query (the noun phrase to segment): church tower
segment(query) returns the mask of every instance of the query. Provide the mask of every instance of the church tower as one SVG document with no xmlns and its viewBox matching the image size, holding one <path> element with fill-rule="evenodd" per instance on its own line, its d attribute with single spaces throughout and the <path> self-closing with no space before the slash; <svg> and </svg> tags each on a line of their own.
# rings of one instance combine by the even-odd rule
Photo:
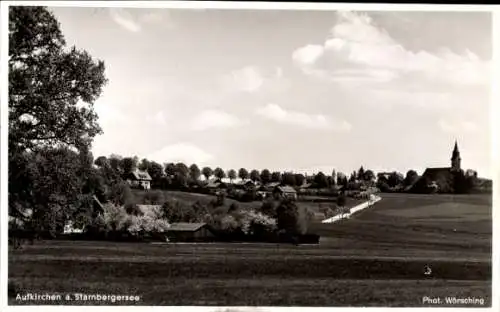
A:
<svg viewBox="0 0 500 312">
<path fill-rule="evenodd" d="M 461 169 L 461 159 L 459 149 L 458 151 L 458 146 L 457 141 L 455 141 L 455 145 L 452 153 L 451 164 L 451 170 L 454 171 L 460 171 Z"/>
</svg>

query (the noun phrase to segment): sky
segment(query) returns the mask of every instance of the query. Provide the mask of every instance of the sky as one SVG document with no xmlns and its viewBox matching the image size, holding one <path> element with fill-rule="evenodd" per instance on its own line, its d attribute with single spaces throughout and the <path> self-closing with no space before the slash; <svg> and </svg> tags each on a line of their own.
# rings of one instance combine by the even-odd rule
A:
<svg viewBox="0 0 500 312">
<path fill-rule="evenodd" d="M 350 173 L 362 166 L 377 172 L 396 170 L 405 174 L 411 168 L 422 174 L 425 167 L 448 167 L 454 143 L 457 139 L 464 169 L 476 169 L 480 176 L 491 177 L 490 117 L 490 71 L 492 43 L 491 14 L 481 12 L 394 12 L 261 10 L 72 8 L 51 8 L 59 21 L 68 44 L 87 51 L 94 57 L 105 61 L 108 83 L 94 106 L 104 133 L 95 139 L 92 149 L 94 157 L 113 154 L 146 158 L 162 163 L 177 162 L 230 169 L 263 169 L 313 173 L 317 171 Z"/>
</svg>

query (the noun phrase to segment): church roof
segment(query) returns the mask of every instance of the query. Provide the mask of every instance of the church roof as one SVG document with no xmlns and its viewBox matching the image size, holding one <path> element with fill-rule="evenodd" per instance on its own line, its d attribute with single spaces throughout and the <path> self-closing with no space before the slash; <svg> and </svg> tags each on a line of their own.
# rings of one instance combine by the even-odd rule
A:
<svg viewBox="0 0 500 312">
<path fill-rule="evenodd" d="M 454 150 L 453 148 L 452 156 L 452 160 L 456 158 L 459 158 L 460 157 L 460 153 L 458 147 L 457 141 L 455 141 Z"/>
<path fill-rule="evenodd" d="M 423 174 L 423 176 L 427 176 L 432 175 L 443 173 L 447 173 L 451 172 L 451 168 L 449 167 L 437 167 L 433 168 L 426 168 L 426 169 Z"/>
</svg>

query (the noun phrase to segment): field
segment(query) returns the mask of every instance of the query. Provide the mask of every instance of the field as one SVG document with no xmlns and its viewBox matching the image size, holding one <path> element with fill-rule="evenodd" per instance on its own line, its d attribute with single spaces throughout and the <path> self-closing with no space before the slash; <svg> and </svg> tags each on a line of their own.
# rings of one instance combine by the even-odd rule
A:
<svg viewBox="0 0 500 312">
<path fill-rule="evenodd" d="M 164 198 L 175 201 L 187 206 L 190 206 L 197 202 L 208 205 L 211 201 L 215 199 L 215 196 L 206 194 L 195 193 L 176 191 L 163 191 Z M 329 207 L 333 209 L 336 207 L 335 198 L 322 197 L 316 196 L 306 196 L 300 195 L 297 201 L 297 206 L 302 206 L 313 212 L 320 212 L 322 207 Z M 237 204 L 242 209 L 257 209 L 261 207 L 263 202 L 259 201 L 247 202 L 240 202 L 226 197 L 224 206 L 229 208 L 232 203 Z M 145 191 L 134 190 L 133 193 L 138 203 L 144 202 Z M 351 198 L 347 198 L 346 205 L 350 207 L 353 207 L 363 202 L 363 200 L 360 200 Z"/>
<path fill-rule="evenodd" d="M 347 220 L 334 224 L 314 224 L 313 229 L 322 235 L 320 244 L 297 246 L 269 244 L 168 244 L 164 245 L 96 242 L 40 242 L 19 251 L 9 251 L 9 281 L 14 283 L 20 293 L 57 293 L 124 294 L 141 296 L 140 305 L 175 305 L 286 306 L 290 305 L 311 306 L 423 306 L 422 297 L 473 297 L 485 299 L 485 306 L 491 305 L 491 197 L 481 195 L 467 196 L 442 196 L 382 194 L 383 199 L 372 208 L 364 210 Z M 431 277 L 423 275 L 425 264 L 434 270 Z M 22 304 L 11 297 L 9 304 Z M 77 304 L 99 304 L 100 302 L 91 301 Z"/>
</svg>

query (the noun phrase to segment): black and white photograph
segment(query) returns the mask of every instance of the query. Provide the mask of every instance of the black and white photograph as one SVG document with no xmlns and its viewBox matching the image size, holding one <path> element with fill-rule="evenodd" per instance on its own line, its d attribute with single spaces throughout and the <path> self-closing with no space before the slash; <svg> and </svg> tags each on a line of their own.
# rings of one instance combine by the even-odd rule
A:
<svg viewBox="0 0 500 312">
<path fill-rule="evenodd" d="M 500 303 L 493 296 L 493 178 L 498 176 L 493 155 L 492 107 L 493 77 L 493 7 L 433 10 L 433 5 L 410 9 L 404 5 L 327 7 L 258 4 L 149 1 L 142 5 L 126 2 L 31 2 L 13 1 L 2 4 L 3 43 L 9 43 L 2 55 L 2 126 L 2 162 L 2 219 L 2 278 L 6 280 L 6 306 L 147 306 L 210 307 L 211 311 L 226 311 L 226 307 L 370 307 L 493 308 Z"/>
</svg>

